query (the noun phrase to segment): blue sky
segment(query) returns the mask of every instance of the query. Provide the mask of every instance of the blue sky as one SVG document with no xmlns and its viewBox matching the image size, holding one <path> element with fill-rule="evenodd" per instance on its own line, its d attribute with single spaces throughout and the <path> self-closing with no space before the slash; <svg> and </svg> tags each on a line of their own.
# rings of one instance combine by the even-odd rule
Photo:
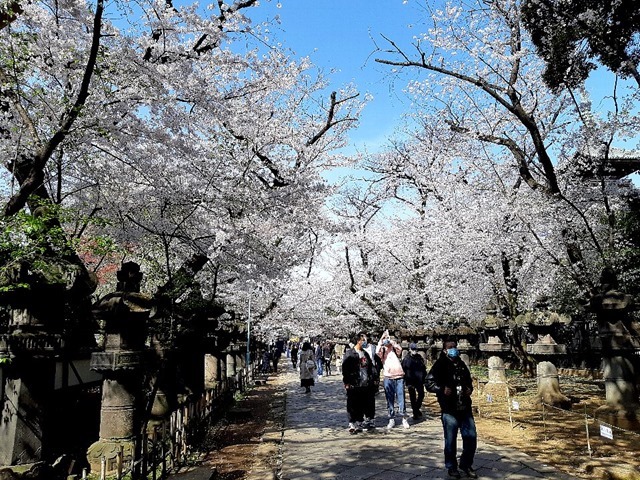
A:
<svg viewBox="0 0 640 480">
<path fill-rule="evenodd" d="M 400 0 L 261 0 L 260 5 L 244 12 L 256 22 L 272 19 L 277 16 L 281 23 L 272 27 L 271 31 L 275 39 L 291 50 L 296 58 L 307 57 L 329 77 L 332 90 L 353 82 L 361 94 L 370 94 L 374 97 L 367 105 L 362 114 L 359 127 L 350 134 L 351 143 L 344 153 L 362 151 L 365 147 L 370 153 L 384 146 L 401 122 L 403 113 L 409 112 L 412 103 L 403 93 L 407 77 L 402 78 L 392 74 L 391 67 L 375 63 L 375 58 L 385 57 L 376 51 L 377 47 L 385 49 L 384 35 L 402 45 L 407 45 L 422 27 L 417 25 L 426 15 L 417 2 Z M 614 76 L 603 71 L 592 74 L 587 83 L 587 89 L 591 92 L 594 105 L 598 105 L 603 96 L 609 95 Z M 620 147 L 632 149 L 637 146 L 629 143 Z M 431 0 L 430 5 L 441 4 L 443 0 Z M 638 185 L 638 175 L 634 175 L 634 182 Z M 601 106 L 611 102 L 605 101 Z"/>
<path fill-rule="evenodd" d="M 390 68 L 375 63 L 376 42 L 382 47 L 384 41 L 381 34 L 394 39 L 403 38 L 409 41 L 413 33 L 411 26 L 419 13 L 415 5 L 398 0 L 262 0 L 260 6 L 247 13 L 255 22 L 279 16 L 281 22 L 279 26 L 271 29 L 273 35 L 298 57 L 309 57 L 329 78 L 332 90 L 353 82 L 361 94 L 370 93 L 374 98 L 363 111 L 359 128 L 351 134 L 352 147 L 361 148 L 365 145 L 373 149 L 389 138 L 394 128 L 400 121 L 402 113 L 409 108 L 410 102 L 403 95 L 404 82 L 395 80 L 390 73 Z"/>
</svg>

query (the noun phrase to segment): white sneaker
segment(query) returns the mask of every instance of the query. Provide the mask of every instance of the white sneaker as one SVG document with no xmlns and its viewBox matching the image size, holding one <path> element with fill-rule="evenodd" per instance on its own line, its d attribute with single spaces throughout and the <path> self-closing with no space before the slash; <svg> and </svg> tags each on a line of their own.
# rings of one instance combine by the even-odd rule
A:
<svg viewBox="0 0 640 480">
<path fill-rule="evenodd" d="M 356 422 L 356 431 L 358 432 L 362 432 L 363 430 L 363 426 L 362 422 Z"/>
<path fill-rule="evenodd" d="M 349 431 L 352 435 L 353 434 L 357 432 L 357 427 L 356 423 L 349 423 Z"/>
<path fill-rule="evenodd" d="M 394 418 L 390 418 L 386 428 L 389 429 L 391 429 L 395 427 L 395 420 Z"/>
<path fill-rule="evenodd" d="M 402 419 L 402 424 L 403 428 L 407 429 L 410 428 L 410 424 L 409 424 L 407 419 L 405 418 Z"/>
</svg>

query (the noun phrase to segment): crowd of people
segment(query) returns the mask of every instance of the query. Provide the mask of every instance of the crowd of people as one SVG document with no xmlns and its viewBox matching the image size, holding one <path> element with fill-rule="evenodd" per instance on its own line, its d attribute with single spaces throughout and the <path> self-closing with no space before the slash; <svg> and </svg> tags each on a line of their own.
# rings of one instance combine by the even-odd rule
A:
<svg viewBox="0 0 640 480">
<path fill-rule="evenodd" d="M 456 340 L 444 339 L 441 354 L 428 371 L 424 359 L 413 342 L 408 345 L 408 352 L 404 352 L 402 346 L 385 330 L 376 343 L 371 341 L 366 332 L 360 332 L 354 336 L 349 344 L 333 343 L 328 341 L 276 342 L 265 352 L 262 364 L 264 371 L 277 372 L 278 360 L 284 351 L 294 368 L 299 370 L 300 384 L 306 394 L 310 394 L 320 377 L 332 375 L 335 367 L 337 373 L 341 374 L 346 394 L 346 406 L 348 421 L 348 431 L 352 434 L 376 428 L 375 419 L 376 394 L 380 393 L 381 378 L 388 415 L 386 429 L 393 429 L 399 422 L 405 430 L 411 428 L 405 400 L 405 391 L 409 392 L 409 403 L 414 421 L 423 418 L 422 405 L 425 395 L 425 390 L 435 394 L 439 405 L 444 439 L 444 462 L 449 478 L 477 478 L 473 465 L 477 442 L 477 434 L 472 412 L 471 396 L 474 390 L 469 369 L 460 357 Z M 457 438 L 459 433 L 462 439 L 462 450 L 459 460 L 457 454 Z"/>
<path fill-rule="evenodd" d="M 342 364 L 343 381 L 347 399 L 346 406 L 349 425 L 349 432 L 353 434 L 375 428 L 375 396 L 379 388 L 380 374 L 382 374 L 388 417 L 387 429 L 395 428 L 397 416 L 405 430 L 410 428 L 405 401 L 405 387 L 409 392 L 409 398 L 414 421 L 424 416 L 421 409 L 426 389 L 436 395 L 441 411 L 444 439 L 444 460 L 449 478 L 461 478 L 463 473 L 467 478 L 478 478 L 472 466 L 476 450 L 477 436 L 471 405 L 473 386 L 469 369 L 460 357 L 456 340 L 444 339 L 442 352 L 429 371 L 415 343 L 409 343 L 409 353 L 403 354 L 402 346 L 385 330 L 375 346 L 364 332 L 358 333 L 344 354 Z M 458 462 L 457 451 L 457 437 L 459 432 L 462 438 L 462 451 Z"/>
</svg>

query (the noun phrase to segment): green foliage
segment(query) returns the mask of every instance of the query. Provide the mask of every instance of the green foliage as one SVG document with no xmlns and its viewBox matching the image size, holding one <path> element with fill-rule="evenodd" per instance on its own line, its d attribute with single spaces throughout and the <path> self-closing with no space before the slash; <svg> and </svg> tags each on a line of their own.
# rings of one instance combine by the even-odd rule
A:
<svg viewBox="0 0 640 480">
<path fill-rule="evenodd" d="M 30 214 L 26 212 L 20 212 L 15 215 L 0 220 L 0 259 L 3 265 L 19 259 L 40 256 L 55 252 L 61 252 L 71 247 L 70 243 L 61 227 L 51 223 L 56 216 L 57 208 L 37 208 L 37 214 Z"/>
<path fill-rule="evenodd" d="M 611 258 L 610 262 L 615 271 L 619 273 L 619 280 L 621 288 L 625 293 L 636 295 L 640 294 L 640 201 L 632 201 L 630 210 L 617 213 L 618 238 L 616 240 L 616 246 L 611 253 Z"/>
<path fill-rule="evenodd" d="M 35 273 L 49 282 L 64 283 L 68 273 L 65 265 L 70 257 L 80 252 L 103 256 L 116 251 L 118 247 L 113 240 L 107 237 L 94 235 L 90 241 L 80 241 L 80 239 L 71 237 L 64 229 L 65 225 L 77 220 L 77 215 L 75 211 L 63 208 L 50 202 L 42 202 L 30 213 L 25 211 L 0 219 L 0 293 L 29 288 L 20 272 L 24 268 L 23 264 L 27 264 L 30 272 Z M 83 219 L 89 224 L 99 227 L 105 225 L 105 219 L 93 218 Z"/>
<path fill-rule="evenodd" d="M 596 66 L 595 59 L 614 72 L 624 77 L 637 75 L 638 58 L 637 37 L 640 32 L 640 3 L 636 0 L 583 0 L 570 2 L 557 0 L 524 0 L 522 9 L 524 22 L 531 35 L 538 52 L 548 65 L 542 77 L 550 88 L 557 89 L 565 85 L 574 87 L 582 83 Z"/>
</svg>

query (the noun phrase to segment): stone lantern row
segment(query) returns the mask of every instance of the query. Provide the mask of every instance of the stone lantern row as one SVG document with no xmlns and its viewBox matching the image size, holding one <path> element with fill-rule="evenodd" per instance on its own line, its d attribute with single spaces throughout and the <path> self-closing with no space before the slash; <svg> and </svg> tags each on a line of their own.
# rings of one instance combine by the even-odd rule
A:
<svg viewBox="0 0 640 480">
<path fill-rule="evenodd" d="M 141 430 L 143 417 L 147 409 L 143 389 L 144 379 L 157 370 L 155 385 L 157 392 L 151 411 L 152 422 L 167 418 L 179 403 L 177 383 L 185 383 L 185 391 L 198 392 L 207 389 L 224 389 L 232 379 L 237 382 L 246 366 L 246 342 L 233 342 L 234 338 L 240 338 L 238 332 L 221 329 L 198 333 L 200 341 L 191 352 L 177 352 L 162 346 L 160 341 L 148 330 L 156 310 L 153 297 L 139 292 L 142 275 L 137 264 L 125 263 L 118 273 L 117 291 L 102 298 L 93 308 L 93 317 L 102 326 L 98 349 L 89 346 L 82 353 L 82 361 L 90 354 L 90 366 L 96 381 L 102 382 L 98 440 L 88 448 L 87 457 L 92 470 L 100 472 L 104 458 L 108 473 L 116 468 L 116 458 L 123 453 L 125 465 L 134 457 L 134 441 Z M 77 350 L 68 350 L 61 330 L 64 295 L 58 288 L 50 295 L 44 296 L 46 284 L 36 289 L 5 296 L 3 300 L 10 318 L 8 331 L 0 335 L 0 392 L 7 401 L 0 402 L 4 412 L 0 419 L 0 465 L 5 466 L 40 461 L 52 447 L 47 442 L 48 408 L 55 388 L 56 362 L 79 354 Z M 218 322 L 209 322 L 212 328 Z"/>
<path fill-rule="evenodd" d="M 601 292 L 592 298 L 591 307 L 597 316 L 599 333 L 594 350 L 601 355 L 606 397 L 606 404 L 597 409 L 596 416 L 609 424 L 632 430 L 640 430 L 640 417 L 639 390 L 635 380 L 640 370 L 640 325 L 629 314 L 637 307 L 632 298 L 618 291 L 616 280 L 602 281 Z M 546 302 L 542 299 L 533 312 L 529 312 L 516 318 L 516 323 L 526 327 L 535 338 L 535 342 L 526 344 L 526 351 L 536 362 L 538 389 L 537 400 L 561 408 L 570 408 L 571 400 L 561 393 L 556 361 L 568 355 L 566 345 L 557 343 L 554 337 L 560 327 L 570 324 L 571 318 L 549 310 Z M 478 351 L 487 358 L 488 372 L 488 381 L 484 388 L 485 393 L 501 396 L 509 393 L 505 370 L 505 360 L 512 352 L 510 343 L 506 341 L 509 324 L 497 315 L 496 308 L 490 305 L 485 312 L 485 317 L 480 326 L 486 340 L 475 347 L 469 339 L 478 336 L 477 332 L 466 327 L 440 332 L 406 332 L 402 337 L 452 337 L 458 339 L 458 348 L 464 361 L 469 365 L 471 356 Z M 442 340 L 430 345 L 425 341 L 417 341 L 418 349 L 425 352 L 431 349 L 436 356 L 442 348 Z"/>
<path fill-rule="evenodd" d="M 154 305 L 151 296 L 139 293 L 140 275 L 137 265 L 125 265 L 118 273 L 118 291 L 105 297 L 94 309 L 95 316 L 103 322 L 105 331 L 103 350 L 92 355 L 91 369 L 100 371 L 104 378 L 103 383 L 99 440 L 89 447 L 87 457 L 93 472 L 97 471 L 105 458 L 107 472 L 115 469 L 119 452 L 123 454 L 124 462 L 130 462 L 134 455 L 136 431 L 139 431 L 142 411 L 139 407 L 142 393 L 140 389 L 142 375 L 148 369 L 145 364 L 147 333 L 146 328 Z M 229 379 L 237 380 L 241 371 L 246 367 L 245 351 L 246 343 L 232 343 L 233 334 L 223 335 L 219 332 L 199 332 L 207 337 L 206 345 L 215 353 L 202 352 L 202 356 L 195 355 L 197 364 L 188 366 L 185 370 L 200 371 L 199 385 L 194 385 L 193 390 L 225 388 Z M 159 421 L 171 414 L 173 406 L 177 404 L 175 385 L 165 372 L 160 372 L 155 381 L 159 382 L 151 411 L 153 421 Z M 163 348 L 157 339 L 151 338 L 152 345 L 163 361 L 160 367 L 172 372 L 171 361 L 182 352 L 170 352 Z"/>
</svg>

